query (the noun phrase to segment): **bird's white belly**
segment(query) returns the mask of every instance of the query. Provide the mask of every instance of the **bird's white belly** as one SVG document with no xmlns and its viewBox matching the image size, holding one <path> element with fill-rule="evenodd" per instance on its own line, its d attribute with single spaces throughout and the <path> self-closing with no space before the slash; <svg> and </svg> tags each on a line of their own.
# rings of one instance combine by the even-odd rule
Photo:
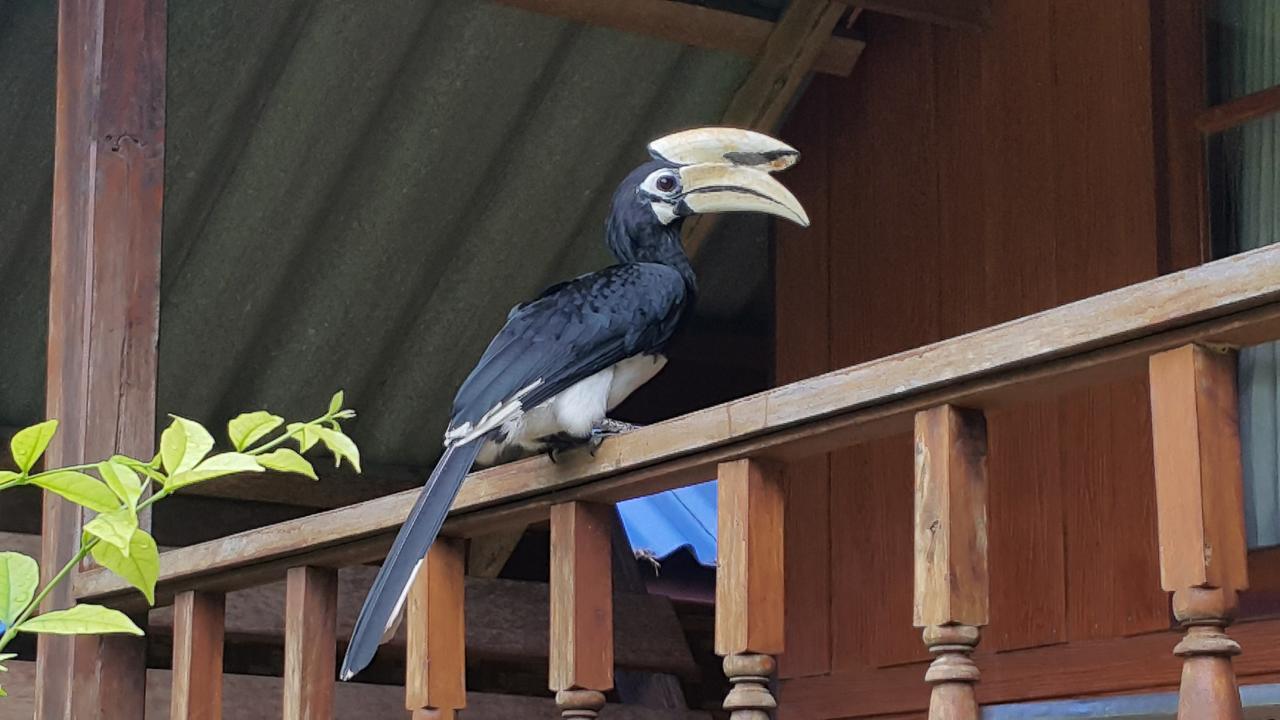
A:
<svg viewBox="0 0 1280 720">
<path fill-rule="evenodd" d="M 585 439 L 589 437 L 594 426 L 627 397 L 659 372 L 667 363 L 664 355 L 638 355 L 624 360 L 576 383 L 552 398 L 502 423 L 504 442 L 486 442 L 477 461 L 487 466 L 507 459 L 515 446 L 526 453 L 543 451 L 546 445 L 541 439 L 562 433 Z"/>
</svg>

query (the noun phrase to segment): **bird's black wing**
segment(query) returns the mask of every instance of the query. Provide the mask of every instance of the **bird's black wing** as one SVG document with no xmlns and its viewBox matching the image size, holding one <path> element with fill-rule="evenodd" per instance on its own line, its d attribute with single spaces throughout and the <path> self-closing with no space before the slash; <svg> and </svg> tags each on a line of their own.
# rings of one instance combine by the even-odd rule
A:
<svg viewBox="0 0 1280 720">
<path fill-rule="evenodd" d="M 531 408 L 576 383 L 628 357 L 660 348 L 673 333 L 688 292 L 679 272 L 662 264 L 631 263 L 613 266 L 555 286 L 535 301 L 516 308 L 459 390 L 454 403 L 451 430 L 469 423 L 476 426 L 486 414 L 515 400 L 524 408 Z"/>
<path fill-rule="evenodd" d="M 456 396 L 446 450 L 429 478 L 387 556 L 359 614 L 340 672 L 345 681 L 367 666 L 399 610 L 420 563 L 441 528 L 450 507 L 486 436 L 491 432 L 483 423 L 497 409 L 520 410 L 533 407 L 585 378 L 631 356 L 656 350 L 672 336 L 688 297 L 681 274 L 662 264 L 633 263 L 615 266 L 554 286 L 533 302 L 516 307 Z"/>
</svg>

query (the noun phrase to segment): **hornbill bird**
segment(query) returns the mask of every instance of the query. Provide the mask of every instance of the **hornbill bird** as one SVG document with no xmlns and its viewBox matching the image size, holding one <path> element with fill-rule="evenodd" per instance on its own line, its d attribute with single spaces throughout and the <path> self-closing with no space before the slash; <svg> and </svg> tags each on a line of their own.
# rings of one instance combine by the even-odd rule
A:
<svg viewBox="0 0 1280 720">
<path fill-rule="evenodd" d="M 361 609 L 340 671 L 341 680 L 348 680 L 370 663 L 379 645 L 393 633 L 415 574 L 441 526 L 466 475 L 476 461 L 488 464 L 521 452 L 556 451 L 577 444 L 593 444 L 630 427 L 607 418 L 607 413 L 664 366 L 663 348 L 680 325 L 690 317 L 697 290 L 695 274 L 680 240 L 683 220 L 693 214 L 735 211 L 764 212 L 807 226 L 809 220 L 796 198 L 769 174 L 793 165 L 800 157 L 795 149 L 763 134 L 733 128 L 699 128 L 669 135 L 649 143 L 652 159 L 630 173 L 615 192 L 606 226 L 606 242 L 619 263 L 550 287 L 534 300 L 516 306 L 456 395 L 442 455 L 400 531 Z"/>
</svg>

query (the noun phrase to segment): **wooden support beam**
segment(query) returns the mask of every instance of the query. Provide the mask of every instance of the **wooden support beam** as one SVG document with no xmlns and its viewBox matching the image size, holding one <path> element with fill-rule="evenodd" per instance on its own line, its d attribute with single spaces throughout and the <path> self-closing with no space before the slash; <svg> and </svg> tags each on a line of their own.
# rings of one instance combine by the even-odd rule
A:
<svg viewBox="0 0 1280 720">
<path fill-rule="evenodd" d="M 549 685 L 557 694 L 557 703 L 563 718 L 595 718 L 605 701 L 604 693 L 613 688 L 614 653 L 611 554 L 613 507 L 575 502 L 554 506 L 551 511 L 550 635 L 551 639 Z"/>
<path fill-rule="evenodd" d="M 303 566 L 290 569 L 287 576 L 285 646 L 285 671 L 283 687 L 283 716 L 285 720 L 330 720 L 333 716 L 333 700 L 336 671 L 336 636 L 337 571 L 329 568 Z"/>
<path fill-rule="evenodd" d="M 1243 715 L 1231 658 L 1240 653 L 1240 646 L 1224 633 L 1237 608 L 1237 594 L 1248 587 L 1236 378 L 1236 354 L 1190 344 L 1150 358 L 1150 379 L 1162 588 L 1173 594 L 1173 612 L 1187 632 L 1174 653 L 1184 658 L 1178 719 L 1209 718 L 1239 720 Z"/>
<path fill-rule="evenodd" d="M 613 502 L 699 482 L 715 475 L 717 464 L 752 455 L 784 463 L 910 430 L 915 412 L 945 403 L 991 410 L 1056 396 L 1073 389 L 1145 372 L 1150 355 L 1189 343 L 1249 345 L 1280 338 L 1280 245 L 1272 245 L 1136 284 L 958 337 L 796 382 L 650 426 L 606 441 L 593 458 L 579 457 L 557 465 L 539 457 L 476 472 L 464 484 L 444 528 L 453 536 L 479 534 L 547 519 L 550 506 L 572 500 Z M 416 490 L 164 553 L 156 595 L 162 603 L 179 591 L 196 587 L 229 590 L 268 582 L 299 562 L 347 564 L 380 560 L 418 497 Z M 136 590 L 105 571 L 95 570 L 75 578 L 77 597 L 132 607 L 138 603 Z"/>
<path fill-rule="evenodd" d="M 785 492 L 778 468 L 760 461 L 745 459 L 720 464 L 718 472 L 718 564 L 716 580 L 715 651 L 724 658 L 724 670 L 732 686 L 724 705 L 733 720 L 759 720 L 778 706 L 768 687 L 777 656 L 784 649 L 784 510 Z"/>
<path fill-rule="evenodd" d="M 170 720 L 220 720 L 222 716 L 223 652 L 225 613 L 225 596 L 219 593 L 188 591 L 178 596 L 175 600 L 173 634 L 173 678 Z"/>
<path fill-rule="evenodd" d="M 1205 110 L 1197 119 L 1196 123 L 1201 132 L 1207 135 L 1219 133 L 1275 113 L 1280 112 L 1280 86 L 1275 86 L 1230 100 Z"/>
<path fill-rule="evenodd" d="M 418 715 L 422 710 L 430 717 L 440 720 L 452 720 L 458 711 L 466 708 L 466 683 L 465 618 L 464 614 L 466 541 L 440 537 L 431 547 L 412 585 L 406 608 L 408 630 L 405 695 L 407 708 Z"/>
<path fill-rule="evenodd" d="M 472 538 L 468 544 L 467 563 L 467 574 L 473 577 L 488 578 L 495 578 L 499 575 L 524 535 L 526 527 L 518 527 Z"/>
<path fill-rule="evenodd" d="M 150 458 L 154 436 L 164 154 L 166 0 L 60 0 L 47 367 L 46 414 L 62 422 L 46 458 L 51 467 L 97 460 L 119 452 Z M 120 637 L 80 640 L 43 634 L 39 637 L 37 718 L 61 720 L 74 710 L 77 718 L 140 717 L 145 698 L 145 639 Z M 41 566 L 46 582 L 74 555 L 80 538 L 80 509 L 48 493 L 45 498 Z M 69 606 L 73 597 L 64 583 L 49 596 L 43 610 Z"/>
<path fill-rule="evenodd" d="M 843 4 L 829 0 L 793 0 L 771 33 L 750 74 L 736 92 L 723 115 L 721 124 L 772 133 L 776 131 L 785 113 L 800 93 L 810 73 L 814 71 L 822 48 L 830 40 L 832 32 L 840 18 L 849 11 Z M 682 242 L 691 258 L 696 256 L 719 222 L 719 215 L 698 215 L 686 221 Z"/>
<path fill-rule="evenodd" d="M 991 16 L 990 0 L 840 0 L 849 5 L 888 14 L 945 26 L 974 30 L 982 30 L 990 26 Z"/>
<path fill-rule="evenodd" d="M 760 55 L 774 29 L 774 23 L 743 15 L 711 9 L 688 3 L 665 0 L 627 0 L 623 2 L 600 2 L 596 0 L 495 0 L 502 4 L 541 14 L 559 17 L 575 22 L 645 35 L 685 45 L 726 52 L 753 58 Z M 813 66 L 816 72 L 844 76 L 849 75 L 864 45 L 858 40 L 827 36 L 819 49 Z"/>
<path fill-rule="evenodd" d="M 915 420 L 914 625 L 923 629 L 924 642 L 936 657 L 925 675 L 931 685 L 930 720 L 977 720 L 980 716 L 974 690 L 980 672 L 970 657 L 989 618 L 989 586 L 987 556 L 987 445 L 985 417 L 981 412 L 942 405 L 918 413 Z"/>
</svg>

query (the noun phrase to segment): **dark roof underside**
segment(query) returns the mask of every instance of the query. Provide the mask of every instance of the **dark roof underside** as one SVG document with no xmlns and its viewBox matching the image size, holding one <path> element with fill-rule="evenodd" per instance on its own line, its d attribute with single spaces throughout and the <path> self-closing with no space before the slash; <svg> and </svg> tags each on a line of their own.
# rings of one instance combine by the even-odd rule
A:
<svg viewBox="0 0 1280 720">
<path fill-rule="evenodd" d="M 566 22 L 478 0 L 315 1 L 169 0 L 169 78 L 159 409 L 211 422 L 260 405 L 292 417 L 315 414 L 332 390 L 344 387 L 361 416 L 352 429 L 370 461 L 418 465 L 432 461 L 453 390 L 513 304 L 552 282 L 608 264 L 601 230 L 610 193 L 624 173 L 644 158 L 645 141 L 673 129 L 716 122 L 751 65 L 743 58 Z M 0 8 L 0 125 L 6 133 L 0 163 L 0 425 L 28 424 L 42 416 L 53 126 L 55 2 L 11 0 Z M 699 311 L 707 323 L 755 328 L 767 355 L 768 278 L 767 222 L 741 220 L 725 224 L 700 259 L 705 297 Z"/>
</svg>

